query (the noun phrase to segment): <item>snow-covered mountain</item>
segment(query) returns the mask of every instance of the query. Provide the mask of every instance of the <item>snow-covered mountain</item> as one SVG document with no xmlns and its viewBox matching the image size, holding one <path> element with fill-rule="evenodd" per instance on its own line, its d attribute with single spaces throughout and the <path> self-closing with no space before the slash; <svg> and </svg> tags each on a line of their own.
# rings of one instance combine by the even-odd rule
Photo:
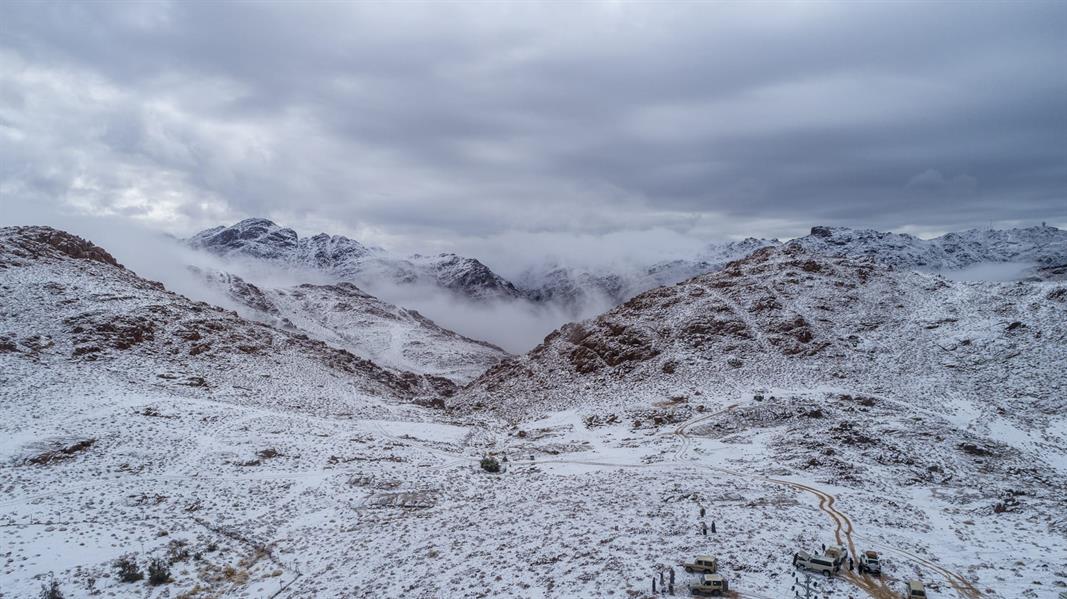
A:
<svg viewBox="0 0 1067 599">
<path fill-rule="evenodd" d="M 1067 285 L 1049 282 L 955 282 L 862 258 L 831 257 L 794 243 L 762 250 L 717 272 L 646 292 L 596 319 L 564 326 L 530 354 L 504 361 L 452 398 L 453 384 L 439 377 L 394 372 L 318 341 L 175 295 L 121 267 L 104 249 L 48 228 L 0 229 L 0 579 L 5 596 L 34 597 L 53 577 L 65 596 L 446 597 L 647 597 L 652 577 L 673 567 L 680 592 L 692 579 L 679 564 L 712 551 L 737 596 L 764 599 L 792 596 L 794 552 L 840 542 L 851 554 L 874 549 L 884 557 L 882 578 L 845 571 L 818 583 L 833 596 L 898 597 L 905 579 L 923 579 L 932 597 L 1042 599 L 1060 591 L 1067 534 L 1063 498 L 1067 493 L 1067 371 Z M 300 285 L 270 290 L 229 278 L 225 285 L 266 318 L 285 326 L 286 313 L 310 316 L 341 300 L 368 310 L 376 304 L 351 285 Z M 119 581 L 113 561 L 122 556 L 169 567 L 170 579 L 159 585 Z M 326 332 L 348 329 L 346 311 L 328 310 L 320 322 Z M 486 455 L 500 459 L 504 472 L 490 475 L 479 464 Z"/>
<path fill-rule="evenodd" d="M 1067 385 L 1067 370 L 1056 366 L 1067 362 L 1067 289 L 1053 284 L 951 282 L 937 276 L 888 267 L 870 258 L 835 258 L 811 249 L 805 237 L 776 248 L 765 248 L 723 270 L 646 292 L 593 320 L 565 325 L 525 356 L 505 361 L 475 382 L 460 402 L 501 405 L 499 398 L 522 398 L 511 405 L 520 411 L 569 408 L 576 388 L 590 388 L 582 402 L 596 398 L 615 406 L 629 397 L 656 396 L 667 398 L 700 382 L 705 386 L 719 380 L 744 385 L 830 384 L 840 378 L 860 382 L 869 389 L 897 389 L 900 394 L 963 393 L 988 401 L 989 392 L 1005 399 L 1002 407 L 1020 416 L 1052 411 Z M 1013 410 L 1012 398 L 1026 398 L 1026 410 Z M 1042 373 L 1043 386 L 1035 387 L 1034 373 Z"/>
<path fill-rule="evenodd" d="M 732 485 L 758 479 L 814 495 L 823 507 L 836 501 L 867 522 L 826 509 L 837 528 L 834 540 L 851 550 L 877 549 L 896 561 L 917 553 L 969 562 L 973 577 L 999 545 L 1034 540 L 1041 549 L 1034 558 L 1051 568 L 1046 552 L 1062 552 L 1067 525 L 1062 516 L 1067 476 L 1067 285 L 1055 283 L 952 282 L 941 277 L 886 265 L 868 257 L 838 257 L 810 249 L 807 239 L 763 249 L 721 270 L 643 293 L 598 318 L 561 327 L 527 355 L 501 362 L 449 401 L 453 407 L 475 413 L 490 411 L 519 424 L 515 445 L 565 414 L 574 414 L 590 430 L 616 431 L 618 448 L 644 445 L 643 435 L 683 437 L 678 453 L 645 458 L 670 472 L 675 458 L 713 477 L 702 486 L 681 483 L 678 494 L 696 493 L 720 519 L 729 509 Z M 1044 585 L 982 574 L 982 585 L 945 570 L 943 592 L 965 597 L 1043 597 Z M 891 597 L 900 577 L 921 577 L 898 570 L 892 579 L 850 578 L 852 596 Z M 611 465 L 613 453 L 602 446 L 605 433 L 589 433 L 593 447 L 574 448 L 577 463 Z M 783 531 L 779 514 L 756 507 L 761 524 Z M 716 552 L 732 551 L 735 534 L 715 539 Z M 731 574 L 751 582 L 751 561 Z M 736 505 L 758 506 L 742 492 Z M 996 535 L 1010 520 L 1010 540 Z M 898 534 L 899 542 L 874 541 Z"/>
<path fill-rule="evenodd" d="M 1053 278 L 1067 263 L 1067 232 L 1054 227 L 1045 226 L 999 230 L 972 230 L 950 233 L 930 239 L 922 239 L 911 235 L 865 229 L 815 226 L 809 234 L 793 241 L 807 249 L 831 256 L 868 257 L 896 267 L 929 271 L 958 270 L 981 264 L 1013 263 L 1034 265 L 1034 269 L 1018 268 L 1013 278 Z M 565 306 L 600 305 L 617 305 L 642 292 L 664 285 L 669 285 L 703 274 L 720 270 L 728 263 L 744 257 L 761 248 L 781 245 L 780 240 L 748 238 L 740 241 L 707 244 L 697 255 L 643 265 L 621 265 L 613 267 L 586 268 L 553 263 L 528 269 L 515 279 L 516 285 L 536 301 L 557 302 Z"/>
<path fill-rule="evenodd" d="M 175 389 L 193 395 L 211 394 L 214 398 L 241 403 L 268 396 L 295 408 L 317 413 L 340 409 L 364 411 L 383 402 L 413 401 L 433 403 L 455 390 L 448 379 L 405 372 L 392 372 L 342 349 L 332 348 L 320 341 L 244 319 L 234 313 L 169 292 L 161 284 L 143 279 L 116 262 L 106 251 L 78 237 L 46 227 L 0 228 L 0 276 L 4 298 L 0 327 L 7 376 L 39 377 L 42 370 L 52 371 L 56 380 L 76 387 L 83 372 L 89 379 L 112 378 L 153 388 Z"/>
<path fill-rule="evenodd" d="M 517 279 L 517 287 L 524 290 L 535 301 L 560 304 L 567 307 L 579 307 L 587 305 L 616 305 L 643 291 L 664 285 L 672 284 L 692 277 L 722 268 L 726 263 L 746 256 L 763 247 L 779 244 L 777 240 L 747 238 L 743 240 L 708 244 L 694 258 L 682 258 L 642 265 L 626 264 L 593 268 L 553 263 L 527 269 Z"/>
<path fill-rule="evenodd" d="M 365 287 L 374 288 L 390 285 L 422 285 L 443 289 L 464 298 L 476 300 L 515 299 L 522 295 L 512 284 L 494 273 L 478 260 L 453 254 L 398 256 L 379 248 L 365 246 L 357 241 L 341 236 L 323 234 L 302 238 L 292 229 L 281 227 L 267 219 L 250 218 L 227 227 L 220 226 L 202 231 L 185 241 L 191 248 L 202 249 L 222 257 L 254 259 L 288 267 L 312 270 Z"/>
<path fill-rule="evenodd" d="M 819 226 L 812 228 L 810 234 L 794 241 L 805 248 L 832 256 L 871 257 L 883 263 L 900 267 L 930 270 L 943 270 L 960 269 L 983 263 L 1030 263 L 1047 266 L 1067 264 L 1067 231 L 1048 226 L 1040 226 L 1002 230 L 985 230 L 975 229 L 951 233 L 925 240 L 910 235 L 869 230 Z"/>
<path fill-rule="evenodd" d="M 262 288 L 229 273 L 200 271 L 205 281 L 223 292 L 237 304 L 237 310 L 242 316 L 270 324 L 276 327 L 304 333 L 387 368 L 444 377 L 461 384 L 468 382 L 508 355 L 505 351 L 488 343 L 471 339 L 439 326 L 416 311 L 397 307 L 362 291 L 352 283 L 345 282 L 327 285 L 307 283 L 283 288 Z"/>
<path fill-rule="evenodd" d="M 615 264 L 593 267 L 531 259 L 534 264 L 520 273 L 510 282 L 478 260 L 453 254 L 396 256 L 380 248 L 369 247 L 345 237 L 321 234 L 305 238 L 268 220 L 247 219 L 232 226 L 208 229 L 187 240 L 188 245 L 226 257 L 251 258 L 281 265 L 312 270 L 375 291 L 393 285 L 421 285 L 478 300 L 524 300 L 557 306 L 577 317 L 593 310 L 617 305 L 642 292 L 716 270 L 763 247 L 781 245 L 777 239 L 748 239 L 707 244 L 699 253 L 670 260 Z M 870 257 L 896 267 L 923 270 L 957 270 L 985 263 L 1020 263 L 1014 278 L 1055 277 L 1056 268 L 1067 265 L 1067 231 L 1046 226 L 999 230 L 968 230 L 925 240 L 908 234 L 816 225 L 808 235 L 793 241 L 805 248 L 831 256 Z M 1035 267 L 1026 272 L 1026 263 Z"/>
</svg>

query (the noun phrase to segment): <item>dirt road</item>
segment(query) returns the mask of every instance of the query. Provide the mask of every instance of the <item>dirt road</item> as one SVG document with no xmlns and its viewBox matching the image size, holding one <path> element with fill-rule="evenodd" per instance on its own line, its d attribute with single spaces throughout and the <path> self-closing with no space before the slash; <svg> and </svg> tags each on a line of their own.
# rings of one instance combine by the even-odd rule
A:
<svg viewBox="0 0 1067 599">
<path fill-rule="evenodd" d="M 813 495 L 818 501 L 818 508 L 829 517 L 834 524 L 834 538 L 839 545 L 847 547 L 850 556 L 856 557 L 858 554 L 853 536 L 855 530 L 851 519 L 835 507 L 838 498 L 831 494 L 806 484 L 785 480 L 743 473 L 701 464 L 703 468 L 738 477 L 759 480 L 787 487 L 797 491 Z M 964 599 L 982 599 L 985 595 L 970 582 L 958 574 L 909 552 L 879 544 L 870 544 L 887 550 L 936 572 Z M 899 599 L 899 594 L 887 586 L 887 580 L 869 575 L 847 572 L 841 577 L 875 599 Z M 736 408 L 738 404 L 731 404 L 722 410 L 695 418 L 676 427 L 673 433 L 681 439 L 682 444 L 675 456 L 679 460 L 693 447 L 687 431 L 692 427 Z"/>
</svg>

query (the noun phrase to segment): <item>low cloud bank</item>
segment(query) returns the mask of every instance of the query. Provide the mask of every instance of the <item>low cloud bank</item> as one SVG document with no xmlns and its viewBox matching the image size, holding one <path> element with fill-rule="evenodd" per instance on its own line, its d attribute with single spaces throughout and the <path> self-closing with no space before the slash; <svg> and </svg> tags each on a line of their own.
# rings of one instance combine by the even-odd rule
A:
<svg viewBox="0 0 1067 599">
<path fill-rule="evenodd" d="M 580 305 L 564 307 L 556 304 L 538 304 L 524 299 L 480 301 L 467 300 L 433 286 L 377 284 L 363 287 L 365 291 L 388 302 L 417 311 L 441 326 L 471 338 L 492 343 L 511 353 L 525 353 L 541 342 L 546 335 L 566 323 L 592 317 L 611 308 L 611 302 L 605 298 L 591 298 Z"/>
<path fill-rule="evenodd" d="M 84 237 L 113 254 L 119 262 L 145 278 L 162 282 L 168 289 L 193 299 L 241 312 L 241 306 L 188 267 L 231 273 L 263 288 L 291 287 L 302 283 L 328 284 L 338 281 L 315 270 L 295 269 L 249 259 L 226 259 L 186 247 L 178 239 L 137 225 L 126 218 L 59 215 L 52 211 L 14 203 L 0 215 L 0 226 L 48 223 L 52 227 Z M 387 281 L 360 281 L 355 284 L 384 301 L 418 311 L 441 326 L 471 338 L 490 342 L 512 353 L 524 353 L 538 344 L 543 337 L 563 324 L 596 316 L 612 308 L 613 301 L 591 290 L 574 305 L 536 303 L 526 300 L 470 301 L 433 285 L 402 285 Z M 501 238 L 483 240 L 482 246 L 466 248 L 468 255 L 491 258 L 485 262 L 509 279 L 519 283 L 524 273 L 544 271 L 533 266 L 540 261 L 611 272 L 624 275 L 653 261 L 695 255 L 704 244 L 690 237 L 663 230 L 596 236 L 557 234 L 516 234 L 503 243 Z M 938 271 L 944 278 L 960 281 L 1009 281 L 1024 278 L 1034 265 L 1028 262 L 981 263 L 963 269 Z M 526 284 L 537 284 L 535 278 L 527 277 Z"/>
<path fill-rule="evenodd" d="M 937 271 L 937 274 L 954 281 L 978 281 L 999 282 L 1020 280 L 1036 265 L 1028 262 L 1011 262 L 993 263 L 987 262 L 976 264 L 960 269 Z"/>
</svg>

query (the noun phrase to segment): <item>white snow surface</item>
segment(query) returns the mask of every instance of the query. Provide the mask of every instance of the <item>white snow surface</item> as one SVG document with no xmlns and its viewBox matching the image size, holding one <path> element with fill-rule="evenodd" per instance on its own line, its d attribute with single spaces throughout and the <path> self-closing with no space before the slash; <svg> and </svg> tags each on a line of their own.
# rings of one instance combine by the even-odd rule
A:
<svg viewBox="0 0 1067 599">
<path fill-rule="evenodd" d="M 468 382 L 509 354 L 489 343 L 468 338 L 438 325 L 415 310 L 401 308 L 364 292 L 351 283 L 321 284 L 308 283 L 280 288 L 257 286 L 229 273 L 200 271 L 205 281 L 227 295 L 242 316 L 285 329 L 303 333 L 390 369 L 440 376 L 461 384 Z"/>
<path fill-rule="evenodd" d="M 452 401 L 453 410 L 431 409 L 435 379 L 386 371 L 323 344 L 182 298 L 109 263 L 99 250 L 44 229 L 0 230 L 0 583 L 0 597 L 33 597 L 53 574 L 66 596 L 163 597 L 651 597 L 651 577 L 672 566 L 680 588 L 690 579 L 679 565 L 699 554 L 715 554 L 737 598 L 791 598 L 793 552 L 839 541 L 852 551 L 878 549 L 886 565 L 882 580 L 845 573 L 825 582 L 833 597 L 899 597 L 906 579 L 923 579 L 931 597 L 1053 598 L 1067 586 L 1064 463 L 1067 432 L 1064 416 L 1067 288 L 1057 283 L 962 283 L 794 249 L 766 250 L 723 271 L 643 294 L 596 320 L 564 328 L 531 354 L 495 367 Z M 127 553 L 142 563 L 169 555 L 172 581 L 159 586 L 117 581 L 110 562 Z M 477 462 L 488 454 L 506 460 L 501 474 L 483 472 Z"/>
</svg>

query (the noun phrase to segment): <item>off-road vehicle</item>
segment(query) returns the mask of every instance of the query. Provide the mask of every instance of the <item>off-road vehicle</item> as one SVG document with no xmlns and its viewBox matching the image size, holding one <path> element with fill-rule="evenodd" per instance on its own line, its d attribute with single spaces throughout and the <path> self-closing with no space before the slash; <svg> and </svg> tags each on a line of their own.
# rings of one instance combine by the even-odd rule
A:
<svg viewBox="0 0 1067 599">
<path fill-rule="evenodd" d="M 729 591 L 728 581 L 721 575 L 717 574 L 703 574 L 697 580 L 690 583 L 689 588 L 692 595 L 703 596 L 719 596 Z"/>
<path fill-rule="evenodd" d="M 903 596 L 906 599 L 924 599 L 927 597 L 923 583 L 919 581 L 912 580 L 907 582 L 905 592 Z"/>
<path fill-rule="evenodd" d="M 803 551 L 799 551 L 793 555 L 793 564 L 795 567 L 802 568 L 818 573 L 822 573 L 828 578 L 839 571 L 840 567 L 840 563 L 835 562 L 834 559 L 828 556 L 815 556 Z"/>
<path fill-rule="evenodd" d="M 717 561 L 715 557 L 709 556 L 697 556 L 692 562 L 688 562 L 682 565 L 687 573 L 699 572 L 706 573 L 717 573 Z"/>
<path fill-rule="evenodd" d="M 868 550 L 868 551 L 861 552 L 858 562 L 858 570 L 861 574 L 868 573 L 877 576 L 881 576 L 881 565 L 878 553 L 877 552 Z"/>
<path fill-rule="evenodd" d="M 824 555 L 832 559 L 835 565 L 839 566 L 848 558 L 848 550 L 840 545 L 830 545 L 825 548 Z"/>
</svg>

